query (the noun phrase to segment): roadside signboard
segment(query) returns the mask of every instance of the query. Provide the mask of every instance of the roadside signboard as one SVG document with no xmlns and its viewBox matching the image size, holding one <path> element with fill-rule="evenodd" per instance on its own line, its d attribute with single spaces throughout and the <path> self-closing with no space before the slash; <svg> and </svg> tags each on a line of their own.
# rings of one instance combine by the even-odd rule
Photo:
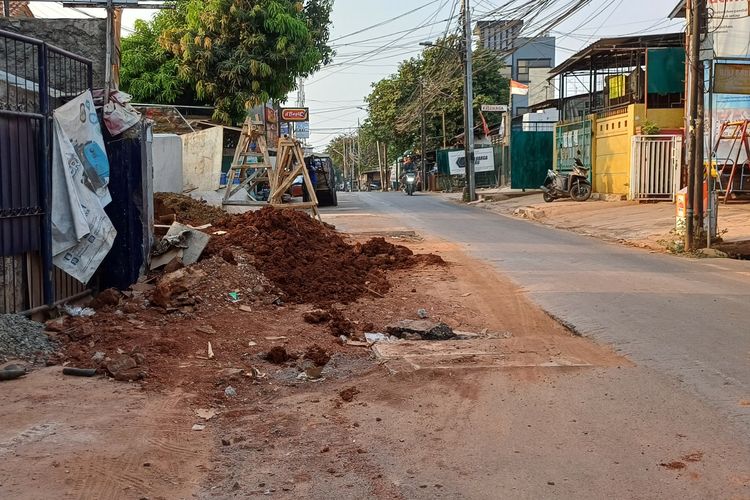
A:
<svg viewBox="0 0 750 500">
<path fill-rule="evenodd" d="M 281 108 L 281 121 L 288 122 L 305 122 L 309 121 L 309 108 Z"/>
<path fill-rule="evenodd" d="M 717 63 L 715 66 L 714 89 L 714 93 L 725 94 L 750 94 L 750 64 L 731 64 Z"/>
<path fill-rule="evenodd" d="M 309 121 L 303 122 L 296 122 L 294 125 L 294 134 L 295 138 L 300 139 L 309 139 L 310 135 L 310 130 Z"/>
<path fill-rule="evenodd" d="M 481 111 L 484 112 L 507 112 L 509 106 L 505 105 L 488 104 L 484 104 L 482 105 L 481 106 Z"/>
<path fill-rule="evenodd" d="M 494 162 L 494 150 L 491 148 L 479 148 L 474 150 L 475 168 L 475 173 L 483 172 L 494 171 L 495 167 Z M 463 150 L 458 150 L 448 152 L 450 175 L 460 175 L 465 174 L 465 154 Z"/>
</svg>

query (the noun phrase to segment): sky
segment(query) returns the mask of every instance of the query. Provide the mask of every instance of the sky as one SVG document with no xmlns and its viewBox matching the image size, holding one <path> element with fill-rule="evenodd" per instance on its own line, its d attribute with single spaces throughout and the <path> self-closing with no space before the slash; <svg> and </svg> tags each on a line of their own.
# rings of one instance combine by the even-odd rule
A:
<svg viewBox="0 0 750 500">
<path fill-rule="evenodd" d="M 460 5 L 459 0 L 334 0 L 331 43 L 337 53 L 333 63 L 305 80 L 306 103 L 311 113 L 311 144 L 317 149 L 324 149 L 328 141 L 340 133 L 356 129 L 358 122 L 366 117 L 364 98 L 369 94 L 373 83 L 395 72 L 400 61 L 417 55 L 422 51 L 419 42 L 434 40 L 449 30 L 454 31 L 458 25 L 455 18 L 450 20 L 454 1 Z M 668 21 L 667 16 L 679 0 L 591 0 L 587 6 L 555 28 L 549 35 L 557 37 L 557 65 L 582 48 L 602 37 L 638 34 L 652 34 L 678 31 L 682 29 L 682 21 Z M 473 11 L 473 19 L 491 19 L 492 12 L 501 6 L 508 4 L 510 0 L 469 0 Z M 52 3 L 41 4 L 33 2 L 34 14 L 81 17 L 80 12 L 74 12 Z M 126 11 L 123 21 L 123 37 L 131 30 L 135 19 L 151 17 L 152 11 L 131 9 Z M 296 92 L 289 95 L 289 105 L 296 105 Z M 103 15 L 102 10 L 86 9 L 98 17 Z"/>
</svg>

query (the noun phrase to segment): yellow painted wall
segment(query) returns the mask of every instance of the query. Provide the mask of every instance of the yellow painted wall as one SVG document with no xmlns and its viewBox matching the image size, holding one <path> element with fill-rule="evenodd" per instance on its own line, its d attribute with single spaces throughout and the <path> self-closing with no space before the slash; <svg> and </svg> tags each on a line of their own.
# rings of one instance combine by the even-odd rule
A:
<svg viewBox="0 0 750 500">
<path fill-rule="evenodd" d="M 629 106 L 625 113 L 597 119 L 594 125 L 595 145 L 595 160 L 592 173 L 594 188 L 594 192 L 612 194 L 627 194 L 629 190 L 630 174 L 630 149 L 631 139 L 635 132 L 634 117 L 634 106 Z"/>
<path fill-rule="evenodd" d="M 674 109 L 646 109 L 644 104 L 629 105 L 626 112 L 616 115 L 603 118 L 597 118 L 594 124 L 594 163 L 592 175 L 594 186 L 594 192 L 601 193 L 627 195 L 629 190 L 630 178 L 631 148 L 632 138 L 647 119 L 659 127 L 665 129 L 677 129 L 683 127 L 683 112 L 682 108 Z"/>
<path fill-rule="evenodd" d="M 652 122 L 659 127 L 663 129 L 681 129 L 684 125 L 684 111 L 682 108 L 664 109 L 651 109 L 645 110 L 645 105 L 635 105 L 636 121 L 636 126 L 641 126 L 642 117 L 645 111 L 647 120 Z"/>
</svg>

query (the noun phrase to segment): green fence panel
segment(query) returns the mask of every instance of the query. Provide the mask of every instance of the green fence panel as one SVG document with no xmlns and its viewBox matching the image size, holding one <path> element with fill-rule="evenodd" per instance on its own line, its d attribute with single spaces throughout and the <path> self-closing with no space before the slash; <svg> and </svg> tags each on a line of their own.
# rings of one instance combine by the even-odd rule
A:
<svg viewBox="0 0 750 500">
<path fill-rule="evenodd" d="M 570 123 L 560 124 L 556 125 L 557 158 L 557 162 L 555 170 L 562 172 L 568 172 L 572 170 L 575 165 L 575 158 L 579 157 L 584 165 L 591 170 L 593 163 L 593 133 L 592 126 L 593 124 L 591 119 L 583 119 L 585 120 Z"/>
<path fill-rule="evenodd" d="M 511 189 L 536 189 L 541 186 L 546 176 L 547 170 L 553 167 L 553 139 L 554 133 L 550 131 L 532 131 L 514 130 L 511 135 Z"/>
</svg>

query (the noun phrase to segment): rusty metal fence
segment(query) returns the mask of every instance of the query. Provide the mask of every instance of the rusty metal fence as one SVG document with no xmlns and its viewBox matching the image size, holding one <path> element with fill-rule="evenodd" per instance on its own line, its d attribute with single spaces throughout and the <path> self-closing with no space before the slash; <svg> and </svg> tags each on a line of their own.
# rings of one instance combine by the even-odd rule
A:
<svg viewBox="0 0 750 500">
<path fill-rule="evenodd" d="M 55 108 L 92 87 L 92 62 L 39 40 L 0 30 L 0 313 L 29 312 L 45 308 L 84 292 L 85 288 L 72 278 L 53 267 L 51 251 L 51 228 L 49 208 L 51 192 L 50 175 L 52 151 L 51 118 Z"/>
</svg>

